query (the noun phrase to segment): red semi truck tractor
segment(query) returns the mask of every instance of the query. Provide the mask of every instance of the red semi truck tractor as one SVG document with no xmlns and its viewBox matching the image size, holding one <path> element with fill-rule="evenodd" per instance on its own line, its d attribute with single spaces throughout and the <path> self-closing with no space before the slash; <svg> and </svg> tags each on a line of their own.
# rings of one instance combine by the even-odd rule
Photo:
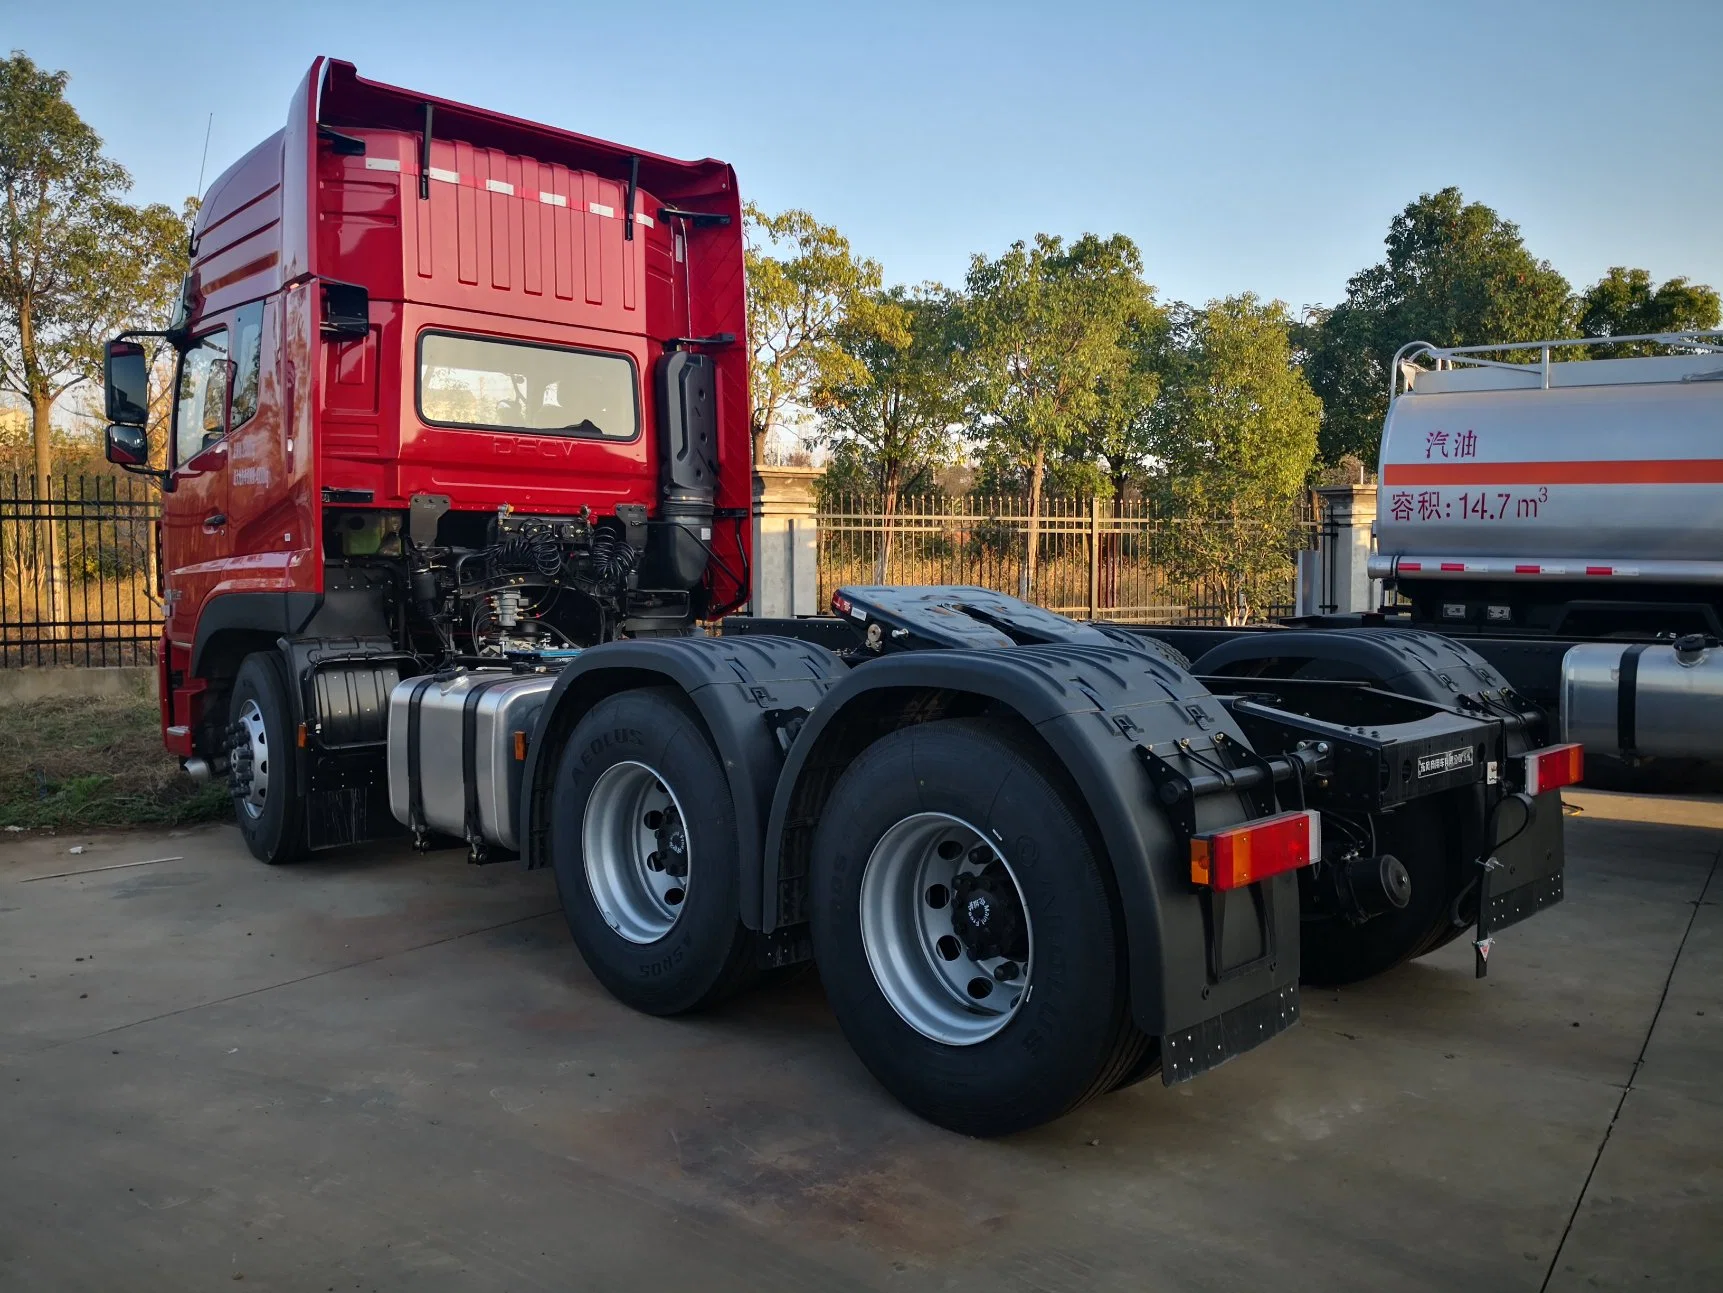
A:
<svg viewBox="0 0 1723 1293">
<path fill-rule="evenodd" d="M 1578 749 L 1553 742 L 1548 717 L 1466 648 L 1429 632 L 1304 632 L 1281 647 L 1347 668 L 1273 677 L 1198 667 L 1152 636 L 1079 623 L 977 588 L 844 588 L 829 619 L 773 622 L 730 615 L 720 636 L 701 629 L 749 598 L 751 473 L 740 200 L 728 165 L 670 159 L 360 79 L 350 64 L 318 59 L 297 92 L 284 127 L 229 168 L 203 199 L 182 307 L 166 334 L 178 355 L 159 547 L 167 606 L 160 683 L 165 742 L 193 775 L 226 779 L 247 846 L 268 864 L 388 834 L 465 844 L 473 861 L 552 867 L 573 939 L 601 984 L 635 1008 L 667 1015 L 711 1005 L 773 968 L 815 960 L 844 1033 L 887 1088 L 928 1119 L 977 1135 L 1026 1128 L 1151 1074 L 1185 1082 L 1295 1023 L 1301 977 L 1331 984 L 1367 977 L 1470 931 L 1481 971 L 1495 932 L 1561 898 L 1562 825 L 1557 788 L 1579 774 Z M 111 459 L 148 472 L 146 358 L 135 334 L 109 343 L 106 388 Z"/>
</svg>

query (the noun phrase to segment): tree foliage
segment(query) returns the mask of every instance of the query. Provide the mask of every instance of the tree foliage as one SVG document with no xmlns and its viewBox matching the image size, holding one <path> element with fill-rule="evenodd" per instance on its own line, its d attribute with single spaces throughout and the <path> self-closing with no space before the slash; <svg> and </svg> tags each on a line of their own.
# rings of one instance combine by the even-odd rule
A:
<svg viewBox="0 0 1723 1293">
<path fill-rule="evenodd" d="M 1330 462 L 1348 451 L 1374 463 L 1385 413 L 1391 358 L 1400 346 L 1415 339 L 1446 346 L 1535 340 L 1567 335 L 1569 284 L 1547 261 L 1537 260 L 1525 246 L 1518 227 L 1481 203 L 1467 202 L 1456 187 L 1421 196 L 1393 219 L 1386 241 L 1386 259 L 1352 276 L 1344 300 L 1305 332 L 1310 382 L 1325 406 L 1320 448 Z"/>
<path fill-rule="evenodd" d="M 974 256 L 967 280 L 967 297 L 961 312 L 963 342 L 970 365 L 969 404 L 973 429 L 988 453 L 1023 473 L 1028 486 L 1029 506 L 1026 581 L 1033 591 L 1039 543 L 1039 517 L 1050 458 L 1076 456 L 1085 434 L 1103 414 L 1105 392 L 1122 390 L 1131 358 L 1122 341 L 1130 325 L 1152 306 L 1152 294 L 1142 279 L 1140 253 L 1128 237 L 1084 235 L 1067 247 L 1059 237 L 1041 234 L 1031 243 L 1018 242 L 997 259 Z"/>
<path fill-rule="evenodd" d="M 1093 468 L 1098 491 L 1112 496 L 1116 512 L 1128 490 L 1148 477 L 1157 447 L 1157 418 L 1170 351 L 1171 315 L 1153 299 L 1153 289 L 1147 288 L 1127 313 L 1116 343 L 1119 352 L 1098 383 L 1096 403 L 1080 438 L 1079 453 Z"/>
<path fill-rule="evenodd" d="M 1602 339 L 1613 337 L 1716 328 L 1720 322 L 1719 292 L 1706 285 L 1693 283 L 1685 277 L 1671 278 L 1658 287 L 1647 270 L 1615 266 L 1597 283 L 1586 290 L 1576 301 L 1577 327 L 1581 336 Z M 1653 343 L 1627 343 L 1601 349 L 1600 353 L 1610 358 L 1655 353 L 1660 349 Z"/>
<path fill-rule="evenodd" d="M 891 539 L 889 521 L 896 513 L 899 497 L 935 469 L 952 461 L 957 449 L 957 427 L 964 411 L 954 342 L 952 294 L 935 284 L 916 289 L 895 287 L 874 296 L 867 309 L 851 312 L 834 332 L 835 342 L 850 362 L 833 366 L 813 393 L 813 402 L 820 415 L 820 438 L 841 459 L 849 479 L 862 478 L 879 501 L 889 525 L 877 559 L 876 580 L 884 580 Z"/>
<path fill-rule="evenodd" d="M 1202 309 L 1177 311 L 1166 371 L 1164 397 L 1156 411 L 1154 452 L 1165 472 L 1164 488 L 1180 515 L 1203 519 L 1203 524 L 1179 527 L 1174 544 L 1175 562 L 1187 576 L 1215 579 L 1234 618 L 1250 619 L 1258 590 L 1269 576 L 1283 574 L 1297 515 L 1296 508 L 1317 450 L 1322 405 L 1295 363 L 1286 306 L 1245 295 L 1212 302 Z"/>
<path fill-rule="evenodd" d="M 792 409 L 812 407 L 815 391 L 838 383 L 865 379 L 854 358 L 839 341 L 839 333 L 852 313 L 865 314 L 883 279 L 878 263 L 855 255 L 846 237 L 801 209 L 769 215 L 750 203 L 745 209 L 747 320 L 751 348 L 750 388 L 755 462 L 761 462 L 768 433 L 783 426 Z"/>
<path fill-rule="evenodd" d="M 43 70 L 19 50 L 0 62 L 0 389 L 22 399 L 29 412 L 34 474 L 45 490 L 54 463 L 54 404 L 65 392 L 100 373 L 103 340 L 122 329 L 162 325 L 186 266 L 185 229 L 180 217 L 165 205 L 134 207 L 123 200 L 131 179 L 122 166 L 103 155 L 101 139 L 65 98 L 66 73 Z M 32 571 L 43 587 L 45 616 L 52 623 L 63 618 L 68 607 L 67 570 L 57 525 L 40 521 Z"/>
<path fill-rule="evenodd" d="M 122 200 L 131 180 L 124 168 L 102 154 L 102 141 L 65 98 L 66 73 L 41 70 L 25 53 L 15 52 L 0 64 L 0 383 L 30 406 L 38 474 L 51 469 L 49 421 L 54 401 L 67 390 L 99 373 L 102 341 L 126 327 L 161 326 L 185 269 L 185 228 L 180 215 L 161 204 L 138 208 Z"/>
</svg>

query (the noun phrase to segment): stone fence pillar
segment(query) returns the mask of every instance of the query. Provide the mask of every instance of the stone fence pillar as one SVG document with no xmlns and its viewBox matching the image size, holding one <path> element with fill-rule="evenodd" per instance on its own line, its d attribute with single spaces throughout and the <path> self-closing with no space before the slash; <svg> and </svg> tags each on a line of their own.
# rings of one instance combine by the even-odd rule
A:
<svg viewBox="0 0 1723 1293">
<path fill-rule="evenodd" d="M 819 468 L 761 466 L 754 473 L 754 534 L 752 614 L 763 617 L 784 618 L 819 614 L 817 498 L 816 484 L 823 471 Z"/>
<path fill-rule="evenodd" d="M 1366 567 L 1375 545 L 1374 529 L 1377 516 L 1377 487 L 1370 484 L 1320 487 L 1315 492 L 1323 499 L 1326 518 L 1321 530 L 1321 553 L 1318 566 L 1317 613 L 1342 614 L 1377 611 L 1382 603 L 1381 582 L 1370 578 Z"/>
</svg>

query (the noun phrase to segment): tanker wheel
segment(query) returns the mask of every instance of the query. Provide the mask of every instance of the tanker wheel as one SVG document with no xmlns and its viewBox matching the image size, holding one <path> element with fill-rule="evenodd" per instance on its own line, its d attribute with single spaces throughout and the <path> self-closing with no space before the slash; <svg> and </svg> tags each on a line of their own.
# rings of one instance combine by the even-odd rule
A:
<svg viewBox="0 0 1723 1293">
<path fill-rule="evenodd" d="M 278 865 L 304 856 L 304 807 L 297 783 L 296 757 L 290 731 L 287 681 L 281 660 L 273 652 L 256 652 L 243 659 L 230 695 L 228 738 L 229 780 L 239 829 L 250 852 L 261 861 Z"/>
<path fill-rule="evenodd" d="M 863 1063 L 891 1093 L 918 1115 L 954 1131 L 979 1137 L 1006 1134 L 1049 1122 L 1140 1071 L 1154 1043 L 1131 1022 L 1121 921 L 1080 801 L 1058 771 L 1009 728 L 988 720 L 944 720 L 900 729 L 867 748 L 839 778 L 823 810 L 813 843 L 812 932 L 820 977 L 840 1026 Z"/>
<path fill-rule="evenodd" d="M 1340 986 L 1371 978 L 1439 947 L 1458 933 L 1451 920 L 1458 873 L 1453 861 L 1460 848 L 1453 829 L 1454 813 L 1445 795 L 1407 807 L 1377 820 L 1378 846 L 1403 862 L 1412 884 L 1406 908 L 1392 908 L 1358 925 L 1337 916 L 1303 920 L 1301 924 L 1301 981 L 1315 986 Z"/>
<path fill-rule="evenodd" d="M 649 688 L 618 693 L 599 702 L 581 719 L 561 753 L 553 789 L 549 849 L 561 903 L 574 941 L 598 981 L 620 1001 L 647 1014 L 672 1015 L 712 1005 L 751 982 L 759 963 L 757 937 L 740 922 L 737 816 L 723 767 L 696 713 L 676 688 Z"/>
</svg>

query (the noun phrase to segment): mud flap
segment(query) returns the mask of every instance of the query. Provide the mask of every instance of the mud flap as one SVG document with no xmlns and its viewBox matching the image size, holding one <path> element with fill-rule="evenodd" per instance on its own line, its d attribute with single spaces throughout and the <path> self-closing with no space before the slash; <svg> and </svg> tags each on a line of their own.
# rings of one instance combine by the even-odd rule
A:
<svg viewBox="0 0 1723 1293">
<path fill-rule="evenodd" d="M 1177 1033 L 1161 1038 L 1163 1084 L 1169 1086 L 1180 1084 L 1209 1071 L 1271 1039 L 1297 1022 L 1300 1015 L 1299 986 L 1295 983 L 1281 987 Z"/>
<path fill-rule="evenodd" d="M 1493 855 L 1486 863 L 1481 883 L 1475 944 L 1475 977 L 1485 977 L 1495 932 L 1518 923 L 1561 901 L 1564 895 L 1564 840 L 1561 793 L 1555 789 L 1531 798 L 1511 796 L 1498 807 L 1497 840 Z"/>
</svg>

